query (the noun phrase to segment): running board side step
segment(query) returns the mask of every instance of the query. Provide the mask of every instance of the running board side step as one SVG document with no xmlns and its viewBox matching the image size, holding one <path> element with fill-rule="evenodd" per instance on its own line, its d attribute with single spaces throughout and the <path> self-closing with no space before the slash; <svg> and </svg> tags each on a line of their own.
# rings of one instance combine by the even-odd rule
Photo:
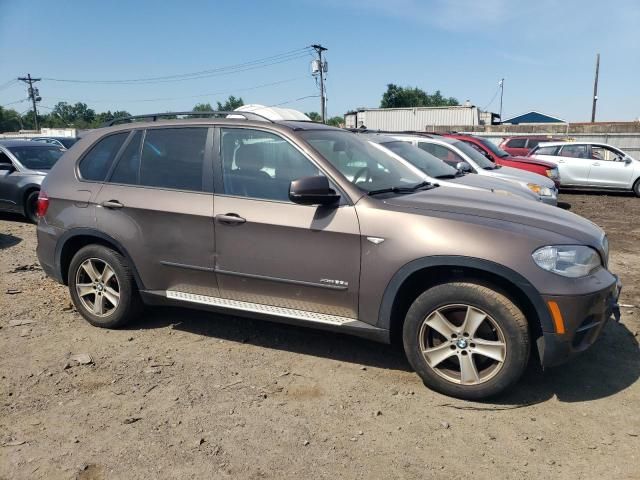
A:
<svg viewBox="0 0 640 480">
<path fill-rule="evenodd" d="M 332 330 L 343 331 L 386 343 L 389 339 L 388 331 L 371 325 L 353 318 L 339 316 L 308 311 L 254 303 L 171 290 L 162 292 L 156 291 L 148 291 L 143 293 L 155 295 L 162 294 L 168 299 L 193 304 L 253 313 L 270 316 L 277 320 L 277 318 L 294 320 L 296 324 L 328 328 Z"/>
</svg>

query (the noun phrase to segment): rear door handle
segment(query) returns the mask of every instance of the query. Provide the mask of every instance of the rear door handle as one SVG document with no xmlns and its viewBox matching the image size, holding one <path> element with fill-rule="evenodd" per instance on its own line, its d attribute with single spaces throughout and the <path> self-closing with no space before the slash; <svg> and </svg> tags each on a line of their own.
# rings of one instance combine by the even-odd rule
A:
<svg viewBox="0 0 640 480">
<path fill-rule="evenodd" d="M 221 214 L 216 216 L 216 220 L 220 223 L 231 225 L 236 225 L 245 223 L 246 219 L 241 217 L 237 214 L 233 213 L 229 213 L 225 214 Z"/>
<path fill-rule="evenodd" d="M 123 208 L 124 206 L 125 205 L 116 200 L 108 200 L 110 201 L 105 201 L 100 204 L 103 207 L 111 209 L 116 209 Z"/>
</svg>

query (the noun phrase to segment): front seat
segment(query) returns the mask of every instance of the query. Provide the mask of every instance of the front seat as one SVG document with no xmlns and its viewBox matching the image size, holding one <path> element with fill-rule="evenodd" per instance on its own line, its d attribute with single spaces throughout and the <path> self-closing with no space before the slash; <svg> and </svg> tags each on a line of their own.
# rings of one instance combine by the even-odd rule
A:
<svg viewBox="0 0 640 480">
<path fill-rule="evenodd" d="M 266 172 L 262 171 L 264 164 L 264 146 L 257 144 L 240 145 L 235 154 L 235 161 L 236 169 L 232 171 L 232 187 L 233 193 L 247 196 L 265 198 L 271 198 L 269 194 L 272 179 Z"/>
</svg>

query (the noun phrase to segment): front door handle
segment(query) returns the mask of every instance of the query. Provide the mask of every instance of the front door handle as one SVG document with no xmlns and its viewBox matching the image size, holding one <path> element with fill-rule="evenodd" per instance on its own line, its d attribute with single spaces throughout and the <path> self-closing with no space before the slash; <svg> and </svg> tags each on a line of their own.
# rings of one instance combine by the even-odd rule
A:
<svg viewBox="0 0 640 480">
<path fill-rule="evenodd" d="M 216 220 L 220 223 L 231 225 L 236 225 L 245 223 L 247 220 L 234 213 L 228 213 L 226 214 L 222 214 L 215 216 Z"/>
<path fill-rule="evenodd" d="M 111 209 L 116 209 L 123 208 L 124 204 L 121 203 L 117 200 L 108 200 L 110 201 L 105 201 L 100 204 L 103 207 Z"/>
<path fill-rule="evenodd" d="M 591 164 L 593 165 L 591 166 L 600 166 L 600 163 L 596 162 Z"/>
</svg>

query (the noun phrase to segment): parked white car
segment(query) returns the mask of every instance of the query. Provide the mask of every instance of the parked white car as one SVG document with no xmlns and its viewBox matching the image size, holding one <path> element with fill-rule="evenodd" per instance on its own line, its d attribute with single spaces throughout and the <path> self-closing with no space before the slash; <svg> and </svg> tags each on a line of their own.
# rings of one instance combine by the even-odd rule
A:
<svg viewBox="0 0 640 480">
<path fill-rule="evenodd" d="M 552 205 L 557 205 L 557 190 L 554 182 L 550 178 L 531 172 L 514 168 L 496 165 L 475 149 L 460 140 L 444 137 L 429 137 L 421 135 L 401 134 L 389 134 L 393 138 L 410 143 L 431 154 L 456 168 L 463 168 L 471 173 L 513 182 L 535 193 L 542 202 Z"/>
<path fill-rule="evenodd" d="M 616 147 L 601 143 L 583 142 L 546 142 L 540 144 L 531 151 L 532 157 L 548 161 L 557 165 L 560 175 L 561 186 L 565 187 L 586 189 L 631 190 L 640 198 L 640 162 Z"/>
</svg>

